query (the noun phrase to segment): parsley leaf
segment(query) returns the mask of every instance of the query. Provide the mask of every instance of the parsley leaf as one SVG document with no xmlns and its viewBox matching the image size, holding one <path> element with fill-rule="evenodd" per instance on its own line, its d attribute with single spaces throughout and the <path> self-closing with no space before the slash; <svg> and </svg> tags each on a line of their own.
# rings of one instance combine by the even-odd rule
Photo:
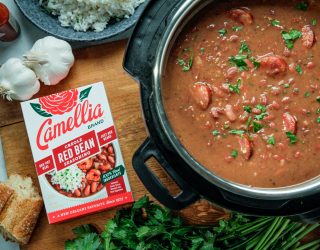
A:
<svg viewBox="0 0 320 250">
<path fill-rule="evenodd" d="M 311 22 L 312 25 L 315 26 L 317 25 L 317 19 L 312 19 Z"/>
<path fill-rule="evenodd" d="M 246 111 L 247 113 L 251 113 L 252 111 L 252 107 L 250 106 L 245 106 L 243 107 L 244 111 Z"/>
<path fill-rule="evenodd" d="M 234 85 L 230 84 L 229 83 L 229 88 L 230 92 L 235 93 L 241 94 L 240 93 L 241 79 L 238 79 L 237 84 Z"/>
<path fill-rule="evenodd" d="M 299 31 L 294 29 L 291 29 L 289 32 L 289 33 L 286 31 L 282 31 L 282 36 L 285 42 L 287 48 L 292 49 L 294 45 L 295 40 L 301 37 L 302 35 L 303 34 Z"/>
<path fill-rule="evenodd" d="M 295 144 L 298 140 L 296 136 L 297 135 L 295 135 L 292 133 L 288 131 L 286 133 L 287 138 L 289 139 L 291 144 Z"/>
<path fill-rule="evenodd" d="M 280 21 L 278 20 L 272 20 L 271 23 L 272 26 L 280 26 Z"/>
<path fill-rule="evenodd" d="M 257 60 L 253 57 L 251 57 L 250 60 L 253 64 L 255 69 L 258 69 L 260 66 L 260 62 L 256 61 Z"/>
<path fill-rule="evenodd" d="M 255 115 L 255 119 L 258 120 L 263 120 L 264 117 L 268 115 L 268 113 L 266 111 L 266 106 L 259 104 L 257 104 L 256 107 L 257 109 L 261 110 L 262 113 L 258 115 Z"/>
<path fill-rule="evenodd" d="M 296 68 L 295 68 L 297 72 L 301 75 L 303 74 L 303 71 L 300 65 L 297 65 Z"/>
<path fill-rule="evenodd" d="M 259 104 L 257 104 L 256 107 L 258 109 L 262 111 L 262 112 L 266 112 L 266 106 Z"/>
<path fill-rule="evenodd" d="M 264 112 L 258 115 L 255 115 L 255 119 L 258 120 L 263 120 L 264 117 L 268 115 L 268 113 Z"/>
<path fill-rule="evenodd" d="M 269 138 L 267 139 L 267 143 L 271 145 L 275 145 L 275 139 L 273 135 L 269 136 Z"/>
<path fill-rule="evenodd" d="M 304 97 L 306 97 L 306 98 L 310 96 L 310 92 L 305 92 Z"/>
<path fill-rule="evenodd" d="M 248 119 L 246 126 L 246 131 L 248 132 L 252 121 L 252 117 L 250 116 Z"/>
<path fill-rule="evenodd" d="M 205 53 L 205 48 L 202 47 L 200 50 L 202 55 L 203 54 Z"/>
<path fill-rule="evenodd" d="M 246 42 L 247 41 L 241 41 L 241 45 L 240 48 L 239 53 L 242 54 L 245 52 L 249 54 L 251 53 L 251 51 L 248 46 Z"/>
<path fill-rule="evenodd" d="M 213 136 L 217 136 L 221 134 L 220 133 L 218 130 L 213 130 L 212 133 Z"/>
<path fill-rule="evenodd" d="M 242 30 L 243 27 L 241 26 L 236 26 L 232 27 L 233 32 L 234 31 L 238 31 Z"/>
<path fill-rule="evenodd" d="M 238 55 L 229 57 L 229 62 L 231 65 L 236 66 L 238 67 L 240 71 L 248 71 L 249 69 L 247 64 L 246 61 L 248 58 L 253 64 L 255 69 L 259 68 L 260 67 L 260 63 L 253 57 L 249 57 L 249 56 L 251 53 L 251 51 L 248 46 L 246 42 L 247 41 L 241 41 L 241 45 L 239 50 L 239 54 Z M 247 54 L 244 54 L 245 53 Z"/>
<path fill-rule="evenodd" d="M 225 36 L 227 34 L 227 30 L 224 28 L 222 29 L 221 29 L 218 31 L 221 37 Z"/>
<path fill-rule="evenodd" d="M 320 96 L 318 96 L 317 98 L 316 96 L 316 100 L 319 104 L 320 102 Z"/>
<path fill-rule="evenodd" d="M 246 62 L 245 63 L 245 59 L 247 59 L 247 55 L 235 55 L 237 56 L 233 56 L 229 57 L 229 62 L 230 64 L 238 67 L 240 71 L 248 71 L 248 66 Z"/>
<path fill-rule="evenodd" d="M 309 6 L 310 5 L 306 2 L 302 2 L 298 3 L 295 7 L 296 7 L 296 9 L 304 11 L 308 11 L 307 10 Z"/>
<path fill-rule="evenodd" d="M 234 158 L 236 158 L 238 155 L 238 151 L 234 149 L 235 150 L 232 150 L 230 155 Z"/>
<path fill-rule="evenodd" d="M 99 249 L 97 248 L 101 247 L 101 242 L 99 236 L 95 233 L 87 233 L 81 236 L 77 235 L 78 238 L 73 241 L 66 241 L 65 245 L 65 249 L 68 250 L 77 250 L 79 249 L 84 250 L 88 250 Z"/>
<path fill-rule="evenodd" d="M 229 134 L 238 135 L 242 135 L 246 132 L 244 130 L 240 130 L 232 129 L 234 130 L 230 130 L 229 133 Z"/>
<path fill-rule="evenodd" d="M 190 70 L 192 67 L 193 62 L 193 58 L 192 56 L 190 57 L 189 58 L 187 62 L 182 59 L 179 58 L 177 59 L 177 63 L 182 67 L 182 71 L 186 72 Z"/>
<path fill-rule="evenodd" d="M 316 120 L 317 123 L 320 123 L 320 118 L 319 116 Z"/>
<path fill-rule="evenodd" d="M 263 127 L 261 124 L 255 121 L 253 121 L 253 131 L 256 133 L 262 129 Z"/>
</svg>

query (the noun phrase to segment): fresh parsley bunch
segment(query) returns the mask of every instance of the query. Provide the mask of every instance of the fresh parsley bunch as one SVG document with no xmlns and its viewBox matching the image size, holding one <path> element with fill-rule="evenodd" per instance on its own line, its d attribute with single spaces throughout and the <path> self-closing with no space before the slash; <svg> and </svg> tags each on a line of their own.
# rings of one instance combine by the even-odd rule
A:
<svg viewBox="0 0 320 250">
<path fill-rule="evenodd" d="M 70 240 L 65 243 L 65 250 L 125 250 L 129 249 L 140 250 L 223 250 L 238 250 L 245 249 L 262 250 L 277 249 L 286 250 L 290 249 L 301 250 L 307 250 L 320 249 L 320 239 L 301 245 L 300 240 L 320 225 L 318 224 L 310 225 L 306 225 L 281 217 L 262 217 L 258 218 L 236 214 L 229 220 L 220 220 L 219 225 L 215 227 L 205 226 L 192 226 L 184 225 L 180 217 L 175 215 L 170 211 L 160 206 L 149 201 L 149 197 L 145 196 L 135 203 L 132 208 L 119 210 L 113 219 L 108 221 L 103 232 L 100 235 L 93 226 L 87 225 L 81 226 L 73 230 L 76 236 L 75 240 Z"/>
</svg>

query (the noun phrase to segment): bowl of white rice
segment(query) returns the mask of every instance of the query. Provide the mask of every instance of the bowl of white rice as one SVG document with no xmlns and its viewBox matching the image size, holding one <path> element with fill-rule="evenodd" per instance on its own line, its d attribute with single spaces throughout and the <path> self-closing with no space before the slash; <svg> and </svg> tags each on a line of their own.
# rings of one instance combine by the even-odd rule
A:
<svg viewBox="0 0 320 250">
<path fill-rule="evenodd" d="M 71 42 L 99 42 L 113 38 L 133 27 L 149 1 L 150 0 L 14 0 L 21 11 L 35 26 L 52 35 Z"/>
</svg>

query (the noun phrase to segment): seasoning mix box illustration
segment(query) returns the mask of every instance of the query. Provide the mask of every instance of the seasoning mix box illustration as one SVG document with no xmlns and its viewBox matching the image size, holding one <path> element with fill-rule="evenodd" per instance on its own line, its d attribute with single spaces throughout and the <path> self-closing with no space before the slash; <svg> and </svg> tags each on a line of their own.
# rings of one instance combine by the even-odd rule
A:
<svg viewBox="0 0 320 250">
<path fill-rule="evenodd" d="M 30 143 L 49 221 L 49 223 L 55 223 L 127 203 L 133 202 L 133 198 L 112 117 L 103 82 L 31 100 L 21 104 Z"/>
</svg>

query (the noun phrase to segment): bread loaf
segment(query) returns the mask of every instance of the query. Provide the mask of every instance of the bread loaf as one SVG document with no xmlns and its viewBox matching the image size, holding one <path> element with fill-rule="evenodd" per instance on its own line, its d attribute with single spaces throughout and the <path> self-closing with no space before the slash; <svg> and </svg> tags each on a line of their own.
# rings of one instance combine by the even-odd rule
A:
<svg viewBox="0 0 320 250">
<path fill-rule="evenodd" d="M 0 184 L 0 230 L 5 238 L 23 245 L 28 243 L 38 218 L 43 205 L 43 201 L 38 191 L 34 186 L 30 177 L 25 177 L 18 175 L 11 175 L 5 183 Z"/>
</svg>

